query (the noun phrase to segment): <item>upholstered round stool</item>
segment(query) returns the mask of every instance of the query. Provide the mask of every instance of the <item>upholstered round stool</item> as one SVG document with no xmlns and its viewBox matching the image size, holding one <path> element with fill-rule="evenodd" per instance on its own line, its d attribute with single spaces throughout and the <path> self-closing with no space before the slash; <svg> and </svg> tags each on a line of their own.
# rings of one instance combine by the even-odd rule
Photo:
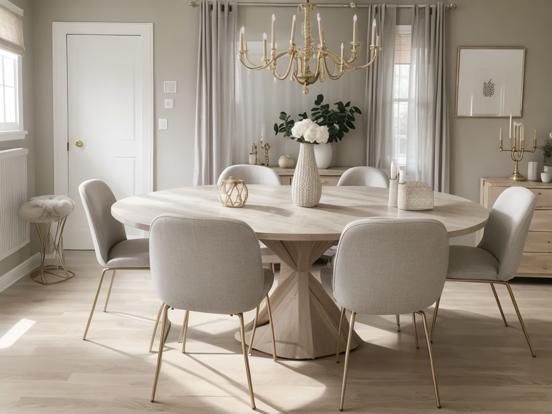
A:
<svg viewBox="0 0 552 414">
<path fill-rule="evenodd" d="M 26 221 L 33 224 L 40 242 L 41 265 L 37 270 L 32 273 L 31 278 L 35 281 L 44 285 L 58 283 L 65 281 L 75 276 L 75 273 L 66 269 L 63 250 L 63 231 L 67 218 L 74 208 L 74 202 L 69 197 L 56 195 L 46 195 L 32 198 L 21 205 L 19 212 L 21 218 Z M 54 264 L 46 264 L 46 256 L 52 252 Z"/>
</svg>

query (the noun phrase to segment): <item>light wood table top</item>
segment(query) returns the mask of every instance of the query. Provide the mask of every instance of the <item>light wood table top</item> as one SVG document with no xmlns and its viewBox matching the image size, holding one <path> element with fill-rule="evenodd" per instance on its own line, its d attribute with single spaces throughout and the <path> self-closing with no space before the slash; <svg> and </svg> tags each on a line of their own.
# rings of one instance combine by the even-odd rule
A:
<svg viewBox="0 0 552 414">
<path fill-rule="evenodd" d="M 387 206 L 388 193 L 386 189 L 366 187 L 324 187 L 320 204 L 315 208 L 303 208 L 295 206 L 291 200 L 290 186 L 270 186 L 248 185 L 249 197 L 245 207 L 236 209 L 223 207 L 218 198 L 218 192 L 215 186 L 187 187 L 160 191 L 126 198 L 115 203 L 112 207 L 112 213 L 115 218 L 127 225 L 148 231 L 154 217 L 164 214 L 171 214 L 192 217 L 222 217 L 242 220 L 252 227 L 260 240 L 317 241 L 336 241 L 347 224 L 358 219 L 372 217 L 418 217 L 438 219 L 447 227 L 450 238 L 474 232 L 482 228 L 488 219 L 488 210 L 476 203 L 460 197 L 443 193 L 435 193 L 435 208 L 430 211 L 404 211 Z"/>
</svg>

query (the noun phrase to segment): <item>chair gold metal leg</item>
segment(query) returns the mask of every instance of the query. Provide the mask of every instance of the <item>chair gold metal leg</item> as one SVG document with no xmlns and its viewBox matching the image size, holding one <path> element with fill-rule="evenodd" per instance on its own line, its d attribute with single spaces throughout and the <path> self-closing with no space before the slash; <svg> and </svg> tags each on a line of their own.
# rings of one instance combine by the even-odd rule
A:
<svg viewBox="0 0 552 414">
<path fill-rule="evenodd" d="M 396 318 L 397 332 L 401 332 L 400 318 L 400 314 L 396 314 Z"/>
<path fill-rule="evenodd" d="M 508 327 L 508 324 L 500 301 L 495 288 L 494 283 L 490 283 L 491 288 L 497 304 L 503 321 L 505 326 Z"/>
<path fill-rule="evenodd" d="M 419 349 L 419 343 L 417 326 L 416 317 L 416 313 L 412 313 L 412 317 L 414 332 L 416 347 L 416 349 Z"/>
<path fill-rule="evenodd" d="M 182 344 L 182 353 L 186 353 L 186 343 L 188 326 L 189 318 L 189 312 L 187 309 L 185 312 L 181 336 Z"/>
<path fill-rule="evenodd" d="M 522 329 L 524 334 L 532 356 L 534 359 L 536 356 L 535 352 L 533 350 L 530 339 L 528 334 L 521 314 L 519 309 L 512 289 L 509 283 L 507 281 L 505 284 L 507 288 L 509 293 L 515 310 Z"/>
<path fill-rule="evenodd" d="M 89 316 L 85 329 L 83 337 L 83 340 L 86 340 L 87 335 L 92 319 L 94 313 L 98 298 L 103 282 L 106 272 L 111 269 L 105 268 L 102 271 L 98 285 L 97 289 Z"/>
<path fill-rule="evenodd" d="M 153 332 L 150 341 L 149 352 L 153 352 L 153 347 L 157 330 L 162 313 L 164 305 L 163 303 L 159 308 L 154 326 Z"/>
<path fill-rule="evenodd" d="M 343 411 L 345 395 L 347 382 L 348 371 L 350 352 L 351 343 L 354 330 L 354 326 L 356 317 L 356 312 L 352 312 L 351 314 L 347 342 L 345 356 L 344 368 L 343 375 L 339 411 Z"/>
<path fill-rule="evenodd" d="M 104 306 L 103 311 L 103 312 L 107 312 L 107 308 L 111 293 L 116 274 L 116 270 L 113 270 L 112 273 L 111 279 L 108 290 Z"/>
<path fill-rule="evenodd" d="M 269 318 L 269 322 L 271 330 L 272 338 L 273 354 L 273 358 L 274 362 L 277 358 L 276 345 L 275 333 L 275 330 L 273 322 L 271 305 L 270 300 L 268 294 L 266 297 L 268 314 Z"/>
<path fill-rule="evenodd" d="M 433 335 L 436 325 L 437 317 L 440 303 L 441 297 L 439 297 L 435 304 L 435 305 L 432 318 L 432 323 L 430 333 L 430 342 L 434 343 L 433 342 Z"/>
<path fill-rule="evenodd" d="M 432 353 L 432 350 L 427 320 L 425 312 L 421 311 L 419 313 L 422 317 L 423 324 L 424 330 L 427 346 L 429 359 L 433 382 L 437 408 L 441 408 L 441 404 L 435 371 Z"/>
<path fill-rule="evenodd" d="M 340 353 L 341 333 L 343 321 L 345 314 L 345 308 L 341 307 L 340 313 L 340 317 L 339 319 L 337 336 L 336 355 L 336 363 L 339 363 L 340 359 Z"/>
<path fill-rule="evenodd" d="M 162 335 L 160 341 L 156 368 L 153 385 L 151 398 L 151 402 L 154 402 L 161 367 L 162 361 L 162 357 L 166 339 L 166 336 Z M 163 304 L 162 308 L 163 312 L 163 316 L 162 328 L 161 333 L 165 332 L 168 317 L 168 313 L 169 305 Z"/>
<path fill-rule="evenodd" d="M 252 331 L 249 345 L 248 350 L 248 354 L 251 355 L 252 351 L 253 344 L 256 332 L 257 325 L 258 321 L 259 312 L 260 304 L 258 306 L 257 304 L 255 316 L 253 323 L 253 327 Z"/>
<path fill-rule="evenodd" d="M 251 378 L 248 356 L 246 349 L 245 342 L 245 333 L 243 313 L 239 313 L 238 315 L 240 322 L 240 335 L 242 351 L 244 359 L 246 374 L 250 396 L 251 407 L 254 411 L 256 409 L 254 393 Z"/>
</svg>

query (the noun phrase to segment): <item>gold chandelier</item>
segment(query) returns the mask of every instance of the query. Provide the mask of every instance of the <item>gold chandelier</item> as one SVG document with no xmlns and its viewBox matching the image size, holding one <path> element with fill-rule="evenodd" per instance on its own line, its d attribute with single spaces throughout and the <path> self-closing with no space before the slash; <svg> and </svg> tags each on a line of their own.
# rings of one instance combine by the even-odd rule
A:
<svg viewBox="0 0 552 414">
<path fill-rule="evenodd" d="M 247 42 L 245 38 L 245 27 L 240 28 L 240 44 L 239 53 L 240 61 L 246 68 L 254 70 L 269 69 L 274 77 L 279 80 L 285 80 L 290 76 L 303 87 L 303 93 L 308 94 L 308 86 L 313 84 L 319 80 L 323 81 L 327 79 L 334 80 L 341 78 L 346 71 L 365 69 L 373 64 L 381 50 L 380 41 L 375 19 L 372 24 L 372 33 L 368 62 L 361 65 L 355 65 L 360 45 L 356 37 L 357 14 L 353 15 L 353 32 L 351 44 L 350 55 L 347 60 L 344 56 L 344 44 L 341 42 L 340 54 L 335 53 L 326 46 L 320 13 L 317 14 L 318 32 L 319 42 L 315 49 L 311 31 L 311 14 L 316 10 L 316 5 L 307 0 L 306 2 L 298 5 L 298 11 L 304 14 L 302 27 L 303 47 L 299 49 L 295 42 L 295 35 L 296 15 L 293 15 L 289 48 L 285 51 L 278 52 L 275 37 L 275 28 L 276 16 L 272 14 L 271 35 L 271 52 L 269 57 L 267 51 L 267 35 L 263 32 L 263 55 L 262 62 L 258 65 L 251 62 L 248 56 Z M 278 61 L 285 57 L 290 58 L 285 71 L 281 75 L 277 70 Z M 328 65 L 328 59 L 335 64 L 333 74 Z"/>
</svg>

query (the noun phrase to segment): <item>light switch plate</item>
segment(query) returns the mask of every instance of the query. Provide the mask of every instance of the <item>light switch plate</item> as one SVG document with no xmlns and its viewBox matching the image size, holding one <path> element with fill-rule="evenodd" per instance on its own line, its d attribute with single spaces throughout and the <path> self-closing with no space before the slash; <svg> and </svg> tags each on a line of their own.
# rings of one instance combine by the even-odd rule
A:
<svg viewBox="0 0 552 414">
<path fill-rule="evenodd" d="M 158 130 L 167 130 L 168 128 L 168 120 L 165 118 L 159 118 L 158 121 Z"/>
<path fill-rule="evenodd" d="M 163 90 L 164 88 L 164 93 L 176 93 L 177 91 L 177 85 L 176 81 L 164 81 Z"/>
<path fill-rule="evenodd" d="M 165 98 L 164 101 L 164 109 L 173 109 L 174 107 L 174 99 L 172 98 Z"/>
</svg>

